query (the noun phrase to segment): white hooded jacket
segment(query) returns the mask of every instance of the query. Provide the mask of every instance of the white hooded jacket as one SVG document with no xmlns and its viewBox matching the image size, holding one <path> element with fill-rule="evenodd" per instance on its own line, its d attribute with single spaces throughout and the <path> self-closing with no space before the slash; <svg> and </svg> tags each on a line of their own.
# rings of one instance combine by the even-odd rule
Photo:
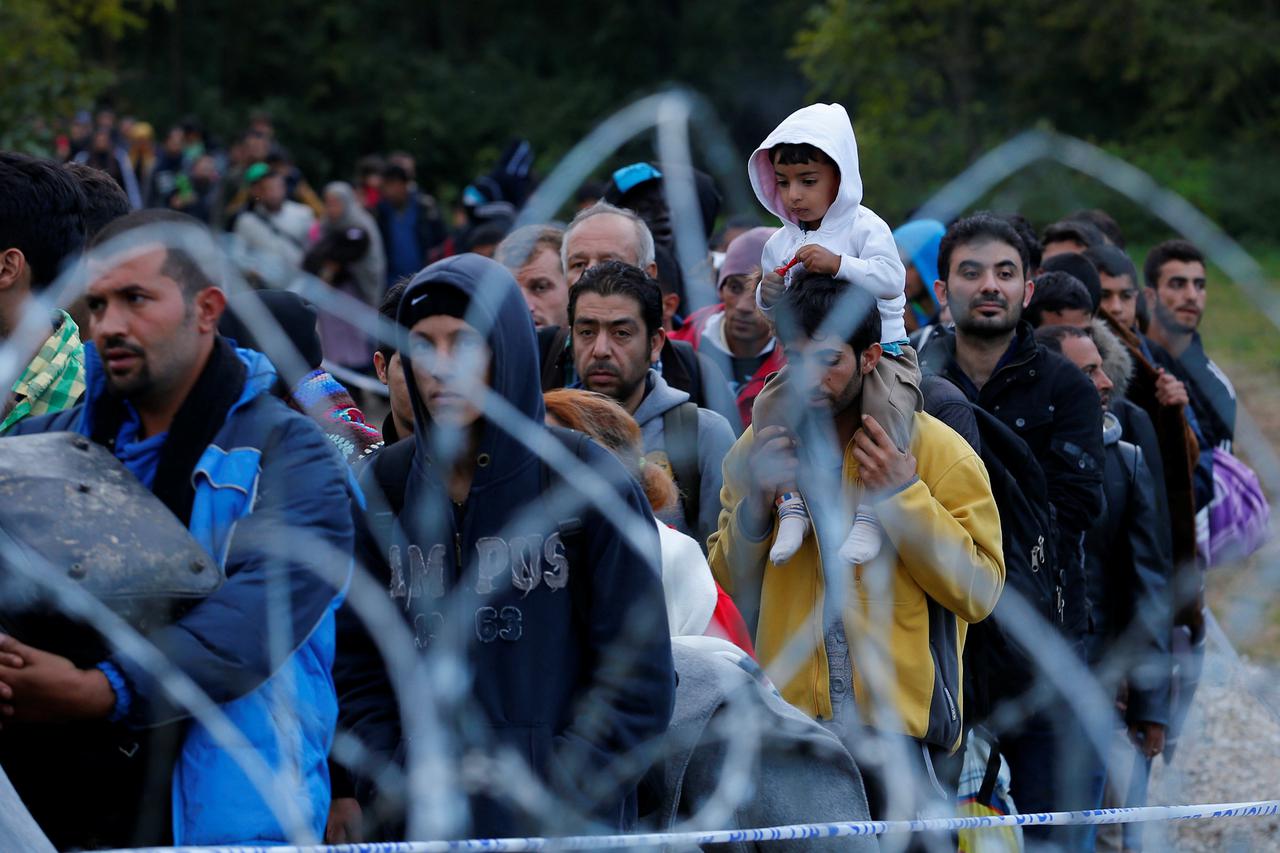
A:
<svg viewBox="0 0 1280 853">
<path fill-rule="evenodd" d="M 814 104 L 794 112 L 769 134 L 748 160 L 750 182 L 761 204 L 782 221 L 784 226 L 767 241 L 762 256 L 762 270 L 769 271 L 788 264 L 800 247 L 813 242 L 842 257 L 837 277 L 864 288 L 876 297 L 881 319 L 883 344 L 907 339 L 903 317 L 905 309 L 905 270 L 890 228 L 875 213 L 861 205 L 862 190 L 856 141 L 847 112 L 840 104 Z M 769 151 L 779 143 L 808 143 L 820 149 L 836 163 L 841 176 L 837 197 L 815 231 L 805 231 L 780 196 Z M 788 285 L 801 267 L 796 266 L 787 274 Z"/>
</svg>

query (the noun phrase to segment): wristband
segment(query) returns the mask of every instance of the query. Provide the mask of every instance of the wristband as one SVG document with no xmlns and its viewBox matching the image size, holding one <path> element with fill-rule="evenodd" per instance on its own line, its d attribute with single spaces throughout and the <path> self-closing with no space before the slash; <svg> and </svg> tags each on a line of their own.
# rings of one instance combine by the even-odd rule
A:
<svg viewBox="0 0 1280 853">
<path fill-rule="evenodd" d="M 114 693 L 115 700 L 111 714 L 107 718 L 109 722 L 118 722 L 126 716 L 131 706 L 132 695 L 122 674 L 112 662 L 108 661 L 99 662 L 96 667 L 106 678 Z"/>
</svg>

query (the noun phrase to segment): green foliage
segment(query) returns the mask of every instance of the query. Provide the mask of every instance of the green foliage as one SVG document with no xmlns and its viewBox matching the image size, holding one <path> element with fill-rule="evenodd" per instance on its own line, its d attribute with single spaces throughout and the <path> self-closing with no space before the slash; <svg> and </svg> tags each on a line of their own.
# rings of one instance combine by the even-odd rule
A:
<svg viewBox="0 0 1280 853">
<path fill-rule="evenodd" d="M 860 138 L 868 200 L 893 222 L 987 148 L 1039 122 L 1104 146 L 1147 170 L 1237 234 L 1280 238 L 1280 223 L 1265 215 L 1280 203 L 1280 182 L 1263 178 L 1275 174 L 1280 128 L 1280 20 L 1275 2 L 1200 0 L 1171 4 L 1157 0 L 1102 3 L 1091 0 L 1060 0 L 1050 5 L 1027 0 L 829 1 L 814 9 L 792 48 L 817 97 L 841 100 L 850 108 Z M 1095 188 L 1080 195 L 1106 195 Z"/>
<path fill-rule="evenodd" d="M 194 115 L 224 142 L 243 129 L 250 110 L 265 107 L 312 183 L 350 176 L 358 156 L 402 147 L 417 156 L 424 183 L 446 198 L 490 166 L 500 149 L 515 135 L 531 139 L 543 174 L 604 117 L 644 94 L 678 83 L 704 94 L 739 150 L 733 162 L 702 162 L 741 192 L 744 157 L 782 117 L 812 99 L 839 100 L 848 107 L 858 130 L 868 205 L 894 223 L 989 147 L 1030 126 L 1043 124 L 1094 142 L 1151 172 L 1237 236 L 1280 240 L 1280 180 L 1280 7 L 1275 0 L 1122 0 L 1108 4 L 1094 0 L 797 0 L 584 4 L 555 0 L 530 5 L 501 0 L 362 0 L 358 3 L 283 0 L 0 0 L 0 146 L 48 150 L 52 124 L 103 97 L 158 126 Z M 1161 230 L 1102 187 L 1059 168 L 1037 184 L 1041 170 L 1007 181 L 984 203 L 1022 206 L 1041 222 L 1069 208 L 1098 205 L 1133 214 L 1140 240 Z M 609 165 L 654 153 L 645 140 L 619 153 Z"/>
<path fill-rule="evenodd" d="M 95 40 L 101 45 L 110 45 L 144 22 L 137 9 L 151 3 L 128 3 L 123 0 L 2 0 L 0 8 L 0 148 L 35 152 L 49 149 L 56 124 L 77 110 L 92 104 L 114 79 L 105 62 L 86 61 L 85 45 Z"/>
<path fill-rule="evenodd" d="M 153 11 L 146 31 L 127 39 L 121 51 L 129 66 L 116 90 L 122 107 L 162 124 L 196 114 L 224 140 L 242 129 L 252 108 L 268 108 L 283 140 L 315 184 L 329 178 L 348 178 L 359 155 L 402 147 L 416 156 L 424 183 L 444 195 L 489 169 L 505 144 L 517 135 L 531 139 L 543 174 L 603 118 L 633 100 L 675 82 L 705 93 L 737 140 L 755 142 L 800 101 L 806 83 L 785 54 L 809 0 L 791 0 L 766 6 L 745 0 L 684 4 L 670 0 L 649 4 L 517 3 L 482 0 L 470 2 L 379 0 L 340 4 L 295 0 L 180 0 L 172 11 Z M 653 156 L 646 144 L 628 151 L 630 156 Z"/>
</svg>

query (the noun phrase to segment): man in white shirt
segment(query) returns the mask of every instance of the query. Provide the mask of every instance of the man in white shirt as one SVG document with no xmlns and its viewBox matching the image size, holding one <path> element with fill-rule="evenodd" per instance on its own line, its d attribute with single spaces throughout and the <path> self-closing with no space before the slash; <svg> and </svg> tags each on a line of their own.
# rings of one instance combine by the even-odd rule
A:
<svg viewBox="0 0 1280 853">
<path fill-rule="evenodd" d="M 289 269 L 299 269 L 307 244 L 308 236 L 315 219 L 314 214 L 308 206 L 288 200 L 284 178 L 275 172 L 265 163 L 258 163 L 246 169 L 245 179 L 249 186 L 252 199 L 249 207 L 236 218 L 234 232 L 251 256 L 252 268 L 262 270 L 264 266 L 280 264 Z"/>
</svg>

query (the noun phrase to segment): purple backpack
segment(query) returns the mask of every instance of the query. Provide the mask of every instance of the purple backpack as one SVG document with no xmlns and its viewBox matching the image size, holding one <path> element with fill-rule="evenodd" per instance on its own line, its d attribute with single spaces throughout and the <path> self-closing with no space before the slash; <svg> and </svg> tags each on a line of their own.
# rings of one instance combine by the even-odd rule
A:
<svg viewBox="0 0 1280 853">
<path fill-rule="evenodd" d="M 1215 448 L 1213 454 L 1214 497 L 1209 507 L 1209 535 L 1207 544 L 1201 544 L 1202 554 L 1210 567 L 1245 558 L 1256 551 L 1267 538 L 1270 509 L 1255 472 L 1229 452 Z"/>
</svg>

